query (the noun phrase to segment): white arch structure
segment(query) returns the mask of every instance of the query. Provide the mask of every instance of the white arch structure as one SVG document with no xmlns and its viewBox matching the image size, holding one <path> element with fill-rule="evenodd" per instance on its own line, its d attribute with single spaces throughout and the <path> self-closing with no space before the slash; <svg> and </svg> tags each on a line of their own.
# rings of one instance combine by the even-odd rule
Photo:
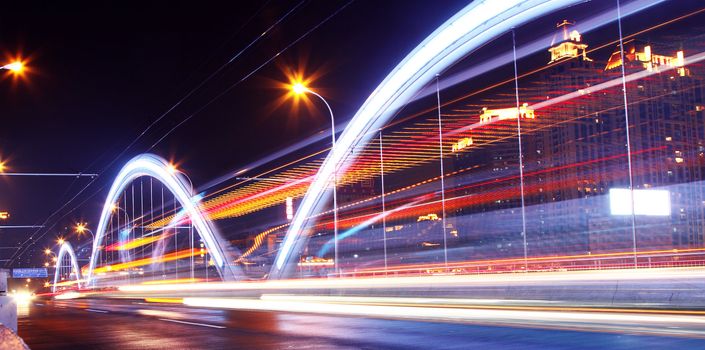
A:
<svg viewBox="0 0 705 350">
<path fill-rule="evenodd" d="M 111 187 L 105 202 L 97 228 L 88 270 L 87 274 L 86 285 L 91 287 L 92 279 L 92 274 L 97 262 L 98 250 L 105 236 L 107 226 L 112 210 L 112 206 L 119 198 L 126 186 L 139 177 L 146 176 L 152 177 L 163 184 L 175 197 L 203 240 L 207 250 L 214 262 L 218 272 L 223 280 L 228 281 L 235 280 L 237 276 L 227 254 L 226 245 L 211 223 L 209 219 L 204 216 L 192 199 L 193 195 L 191 185 L 177 172 L 170 170 L 170 165 L 164 158 L 151 154 L 142 154 L 131 159 L 119 172 Z"/>
<path fill-rule="evenodd" d="M 304 231 L 306 221 L 327 198 L 327 188 L 336 169 L 345 161 L 346 157 L 353 157 L 353 150 L 357 147 L 365 144 L 375 135 L 374 131 L 385 125 L 398 109 L 438 75 L 469 53 L 516 27 L 555 11 L 585 1 L 583 0 L 475 0 L 439 27 L 409 54 L 394 69 L 372 93 L 350 121 L 319 169 L 296 214 L 288 230 L 270 273 L 270 278 L 286 277 L 293 257 L 302 247 L 305 241 L 301 236 Z"/>
<path fill-rule="evenodd" d="M 79 267 L 77 258 L 73 249 L 71 245 L 68 241 L 65 241 L 61 244 L 57 259 L 55 267 L 54 282 L 52 286 L 52 292 L 55 293 L 59 277 L 59 272 L 62 260 L 65 254 L 69 253 L 71 266 L 75 273 L 77 280 L 77 287 L 80 288 L 81 286 L 81 273 Z"/>
</svg>

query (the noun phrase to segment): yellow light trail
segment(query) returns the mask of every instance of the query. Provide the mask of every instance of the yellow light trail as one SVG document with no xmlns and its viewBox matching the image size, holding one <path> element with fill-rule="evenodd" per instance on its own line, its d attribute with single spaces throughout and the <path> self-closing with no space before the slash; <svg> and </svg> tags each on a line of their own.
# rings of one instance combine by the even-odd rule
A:
<svg viewBox="0 0 705 350">
<path fill-rule="evenodd" d="M 114 271 L 118 271 L 151 264 L 158 263 L 167 262 L 199 255 L 203 253 L 199 250 L 195 249 L 188 249 L 166 254 L 159 258 L 153 258 L 153 257 L 141 259 L 129 262 L 121 263 L 99 267 L 94 270 L 94 274 L 103 273 Z"/>
<path fill-rule="evenodd" d="M 166 234 L 160 234 L 162 235 L 157 235 L 142 237 L 135 239 L 119 245 L 108 246 L 105 251 L 123 251 L 132 249 L 137 248 L 144 245 L 149 244 L 162 239 L 166 237 Z"/>
</svg>

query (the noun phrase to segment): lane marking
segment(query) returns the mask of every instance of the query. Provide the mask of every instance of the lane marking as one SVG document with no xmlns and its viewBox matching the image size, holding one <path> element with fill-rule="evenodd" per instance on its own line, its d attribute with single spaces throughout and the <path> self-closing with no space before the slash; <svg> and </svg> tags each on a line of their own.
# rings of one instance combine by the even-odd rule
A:
<svg viewBox="0 0 705 350">
<path fill-rule="evenodd" d="M 176 320 L 173 319 L 159 318 L 159 320 L 176 323 L 191 325 L 207 327 L 221 329 L 223 329 L 227 327 L 223 326 L 208 324 L 192 322 Z"/>
<path fill-rule="evenodd" d="M 84 310 L 86 311 L 100 313 L 108 313 L 108 311 L 96 309 L 87 308 L 87 309 Z"/>
</svg>

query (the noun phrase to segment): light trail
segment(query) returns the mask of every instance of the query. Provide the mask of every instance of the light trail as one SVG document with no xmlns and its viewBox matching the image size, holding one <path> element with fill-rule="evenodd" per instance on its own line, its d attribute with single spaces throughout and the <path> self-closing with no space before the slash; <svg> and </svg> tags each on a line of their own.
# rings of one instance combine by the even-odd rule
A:
<svg viewBox="0 0 705 350">
<path fill-rule="evenodd" d="M 142 266 L 158 263 L 168 262 L 199 255 L 203 253 L 198 249 L 188 249 L 184 250 L 168 253 L 158 258 L 152 257 L 135 260 L 133 261 L 98 267 L 93 269 L 95 275 L 113 271 L 119 271 Z"/>
<path fill-rule="evenodd" d="M 646 334 L 674 335 L 692 337 L 705 338 L 705 317 L 700 313 L 680 313 L 676 310 L 606 309 L 539 307 L 524 308 L 518 307 L 481 307 L 477 305 L 460 305 L 452 299 L 435 299 L 435 304 L 426 304 L 424 300 L 409 298 L 358 298 L 315 296 L 274 296 L 266 295 L 258 299 L 212 298 L 197 297 L 184 299 L 185 306 L 221 309 L 248 310 L 331 315 L 400 319 L 430 320 L 500 325 L 517 325 L 544 328 L 592 330 Z"/>
<path fill-rule="evenodd" d="M 201 278 L 182 278 L 180 279 L 161 280 L 145 281 L 144 281 L 139 284 L 148 285 L 169 284 L 191 283 L 204 282 L 205 280 Z"/>
<path fill-rule="evenodd" d="M 583 312 L 651 314 L 664 314 L 705 316 L 705 311 L 699 310 L 678 310 L 606 307 L 551 306 L 550 304 L 560 304 L 560 301 L 533 300 L 474 299 L 449 298 L 388 297 L 360 296 L 362 297 L 342 296 L 307 295 L 283 294 L 266 294 L 261 296 L 259 300 L 272 301 L 295 301 L 334 304 L 375 305 L 406 306 L 420 306 L 434 308 L 468 308 L 488 310 L 501 309 L 532 311 L 572 311 Z M 530 307 L 523 304 L 536 304 Z"/>
<path fill-rule="evenodd" d="M 631 250 L 622 252 L 587 254 L 561 255 L 533 257 L 528 257 L 525 261 L 532 262 L 577 261 L 586 259 L 591 260 L 595 260 L 605 258 L 632 258 L 635 254 Z M 517 265 L 522 264 L 525 260 L 522 256 L 517 258 L 474 260 L 469 260 L 458 262 L 448 262 L 448 269 L 465 267 L 507 265 Z M 445 271 L 445 264 L 435 263 L 427 263 L 425 264 L 416 264 L 398 265 L 386 270 L 389 273 L 444 269 Z M 705 254 L 705 248 L 692 248 L 688 249 L 672 249 L 641 251 L 637 253 L 637 257 L 643 257 L 665 255 L 671 255 L 697 253 L 701 253 Z M 385 270 L 378 267 L 372 268 L 361 268 L 349 274 L 382 274 Z"/>
<path fill-rule="evenodd" d="M 389 276 L 383 277 L 365 277 L 353 278 L 343 277 L 334 279 L 318 278 L 279 280 L 199 283 L 164 285 L 126 285 L 117 287 L 119 291 L 126 294 L 155 293 L 182 293 L 230 291 L 265 291 L 274 290 L 278 291 L 293 290 L 309 291 L 314 290 L 411 290 L 417 288 L 446 288 L 488 286 L 500 284 L 506 285 L 549 284 L 572 282 L 598 282 L 633 281 L 700 280 L 705 279 L 705 268 L 689 268 L 625 269 L 572 271 L 560 272 L 524 272 L 466 275 Z"/>
<path fill-rule="evenodd" d="M 569 169 L 592 164 L 618 159 L 626 157 L 626 153 L 602 158 L 533 171 L 524 172 L 524 177 L 530 177 L 558 170 Z M 256 236 L 253 243 L 234 263 L 239 263 L 261 246 L 266 236 L 283 228 L 287 227 L 290 223 L 286 223 L 281 225 L 273 227 L 262 232 Z M 518 175 L 511 175 L 481 182 L 474 183 L 450 189 L 451 193 L 464 191 L 473 188 L 480 187 L 486 185 L 497 185 L 518 178 Z M 339 219 L 339 223 L 344 227 L 351 227 L 355 225 L 364 225 L 356 222 L 363 221 L 373 223 L 381 220 L 381 216 L 374 214 L 368 214 L 357 217 L 351 217 Z M 439 180 L 441 176 L 436 176 L 392 191 L 386 192 L 385 195 L 390 196 Z M 395 205 L 401 205 L 402 209 L 417 208 L 422 205 L 428 206 L 420 211 L 432 211 L 438 209 L 433 207 L 428 207 L 431 203 L 425 203 L 420 205 L 416 203 L 409 205 L 404 204 L 404 198 L 386 203 L 391 207 Z M 339 207 L 339 211 L 381 198 L 381 194 L 364 200 L 355 202 Z M 476 168 L 473 166 L 448 173 L 444 176 L 449 177 L 457 175 Z M 638 154 L 656 151 L 665 147 L 657 147 L 633 152 L 632 154 Z M 403 218 L 408 218 L 418 214 L 418 210 L 411 213 L 407 213 L 403 216 L 397 216 L 396 219 Z M 325 211 L 311 217 L 319 217 L 330 214 L 330 211 Z M 323 227 L 332 223 L 330 221 L 317 224 L 316 227 Z M 374 209 L 370 207 L 357 209 L 357 211 L 368 211 Z M 485 199 L 485 201 L 490 201 L 499 196 L 498 194 Z M 386 215 L 399 212 L 399 210 L 391 209 Z M 550 184 L 544 182 L 543 186 L 548 187 Z M 475 194 L 463 196 L 469 198 Z M 347 211 L 349 215 L 356 211 Z M 452 197 L 450 200 L 458 198 L 462 197 Z M 463 205 L 459 205 L 455 207 L 460 207 Z M 373 220 L 376 216 L 377 220 Z"/>
<path fill-rule="evenodd" d="M 142 237 L 122 243 L 115 243 L 105 247 L 104 251 L 124 251 L 129 250 L 155 242 L 170 236 L 173 234 L 163 233 L 165 234 L 146 236 Z"/>
</svg>

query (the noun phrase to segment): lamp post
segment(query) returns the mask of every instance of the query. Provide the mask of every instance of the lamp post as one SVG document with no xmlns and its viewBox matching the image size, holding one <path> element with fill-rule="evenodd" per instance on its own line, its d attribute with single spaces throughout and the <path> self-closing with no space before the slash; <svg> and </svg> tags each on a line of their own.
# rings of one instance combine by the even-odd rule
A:
<svg viewBox="0 0 705 350">
<path fill-rule="evenodd" d="M 336 275 L 339 276 L 338 244 L 338 219 L 337 196 L 337 170 L 338 164 L 335 164 L 333 174 L 333 198 L 334 234 L 334 267 Z M 309 93 L 319 98 L 325 105 L 329 111 L 331 122 L 331 133 L 332 145 L 331 152 L 335 151 L 336 138 L 334 114 L 330 106 L 325 98 L 316 92 L 310 89 L 300 82 L 297 82 L 291 86 L 292 91 L 297 95 L 301 95 L 307 93 Z"/>
<path fill-rule="evenodd" d="M 88 232 L 91 236 L 93 241 L 95 238 L 94 234 L 91 230 L 87 228 L 87 224 L 85 223 L 78 223 L 75 228 L 75 232 L 79 234 L 81 234 L 85 232 Z"/>
<path fill-rule="evenodd" d="M 178 168 L 177 164 L 171 163 L 168 166 L 167 170 L 171 173 L 177 176 L 182 176 L 188 181 L 190 188 L 190 194 L 192 202 L 194 197 L 197 198 L 195 193 L 195 189 L 193 183 L 188 174 Z M 190 276 L 192 280 L 195 278 L 195 261 L 194 256 L 195 255 L 191 254 L 189 259 L 191 268 L 190 272 Z M 189 225 L 189 243 L 192 254 L 193 252 L 195 243 L 192 226 Z M 178 233 L 179 225 L 177 224 L 174 228 L 174 236 L 175 250 L 179 249 L 178 248 Z M 206 277 L 208 274 L 208 267 L 207 263 L 208 257 L 206 254 Z M 178 277 L 178 263 L 177 266 L 176 264 L 176 273 Z"/>
<path fill-rule="evenodd" d="M 174 174 L 178 174 L 184 176 L 184 177 L 189 183 L 190 187 L 192 194 L 191 192 L 191 196 L 195 190 L 193 183 L 188 175 L 183 171 L 178 168 L 176 164 L 170 163 L 167 169 L 170 173 Z"/>
</svg>

